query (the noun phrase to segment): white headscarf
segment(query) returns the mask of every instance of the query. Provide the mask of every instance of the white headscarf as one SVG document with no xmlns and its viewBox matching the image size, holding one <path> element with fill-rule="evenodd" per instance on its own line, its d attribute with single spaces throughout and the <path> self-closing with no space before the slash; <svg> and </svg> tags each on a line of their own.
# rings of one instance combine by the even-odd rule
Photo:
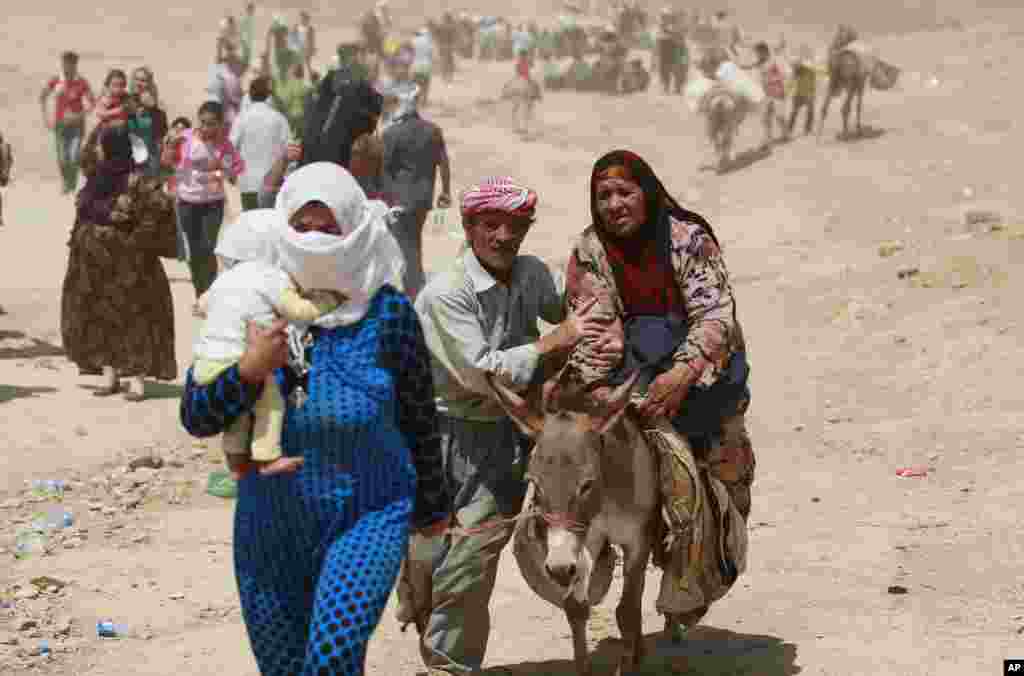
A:
<svg viewBox="0 0 1024 676">
<path fill-rule="evenodd" d="M 395 213 L 382 202 L 368 199 L 354 178 L 341 166 L 327 162 L 315 162 L 300 168 L 287 177 L 277 197 L 276 208 L 284 218 L 277 242 L 278 264 L 305 290 L 321 289 L 339 291 L 349 298 L 334 311 L 316 320 L 313 325 L 329 328 L 356 323 L 364 316 L 374 295 L 387 283 L 400 289 L 405 262 L 398 244 L 388 226 Z M 287 224 L 303 206 L 314 201 L 323 203 L 330 209 L 343 234 L 339 236 L 320 232 L 299 233 Z"/>
<path fill-rule="evenodd" d="M 278 232 L 282 226 L 282 215 L 274 209 L 256 209 L 243 212 L 235 223 L 225 229 L 215 250 L 215 254 L 227 260 L 229 266 L 239 262 L 256 260 L 273 263 L 276 257 L 276 240 L 279 236 Z"/>
</svg>

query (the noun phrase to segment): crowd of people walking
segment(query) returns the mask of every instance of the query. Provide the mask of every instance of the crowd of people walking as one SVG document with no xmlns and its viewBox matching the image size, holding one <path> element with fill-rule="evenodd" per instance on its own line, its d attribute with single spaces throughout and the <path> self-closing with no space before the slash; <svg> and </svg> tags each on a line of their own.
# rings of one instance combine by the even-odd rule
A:
<svg viewBox="0 0 1024 676">
<path fill-rule="evenodd" d="M 569 5 L 556 28 L 448 12 L 405 37 L 398 35 L 386 0 L 381 0 L 357 21 L 362 40 L 339 45 L 330 65 L 318 71 L 314 18 L 303 10 L 294 25 L 275 14 L 260 41 L 254 2 L 220 24 L 202 103 L 192 117 L 168 118 L 151 68 L 111 69 L 95 94 L 70 51 L 38 96 L 45 125 L 52 130 L 63 193 L 77 196 L 60 316 L 64 348 L 82 375 L 103 378 L 93 394 L 145 400 L 148 380 L 177 379 L 172 296 L 161 257 L 187 261 L 200 328 L 180 405 L 181 424 L 196 437 L 220 436 L 239 490 L 234 540 L 236 575 L 246 628 L 262 674 L 362 674 L 369 640 L 399 580 L 399 619 L 416 625 L 422 659 L 432 675 L 479 673 L 484 664 L 498 563 L 526 494 L 526 465 L 533 443 L 493 385 L 523 394 L 546 383 L 544 400 L 572 391 L 590 412 L 607 404 L 608 391 L 636 371 L 645 376 L 630 414 L 659 455 L 663 512 L 673 546 L 659 558 L 669 583 L 657 609 L 691 627 L 744 571 L 755 457 L 745 419 L 751 399 L 747 348 L 723 255 L 711 223 L 680 205 L 647 162 L 626 149 L 603 155 L 592 167 L 588 212 L 564 273 L 520 250 L 537 221 L 538 191 L 511 177 L 487 177 L 453 197 L 452 158 L 442 128 L 420 112 L 438 96 L 432 70 L 449 83 L 463 58 L 513 60 L 507 94 L 518 106 L 520 131 L 526 133 L 541 90 L 530 69 L 542 60 L 546 88 L 578 87 L 590 77 L 626 82 L 620 93 L 646 89 L 645 73 L 621 68 L 625 53 L 643 43 L 647 18 L 634 2 L 616 9 L 613 33 L 582 31 L 579 8 Z M 755 44 L 753 62 L 736 66 L 745 38 L 723 11 L 708 23 L 666 9 L 647 45 L 664 95 L 684 94 L 694 76 L 723 79 L 723 63 L 755 73 L 767 102 L 762 108 L 765 144 L 792 132 L 803 107 L 806 132 L 813 126 L 818 73 L 806 53 L 788 65 L 782 45 Z M 465 239 L 458 255 L 428 280 L 423 265 L 423 230 L 430 210 L 455 206 Z M 722 540 L 717 560 L 690 560 L 697 495 L 714 496 Z M 0 136 L 0 188 L 9 181 L 14 152 Z M 225 225 L 229 195 L 238 190 L 242 216 Z M 547 68 L 559 55 L 573 62 L 566 73 Z M 599 53 L 594 67 L 583 62 L 590 45 Z"/>
</svg>

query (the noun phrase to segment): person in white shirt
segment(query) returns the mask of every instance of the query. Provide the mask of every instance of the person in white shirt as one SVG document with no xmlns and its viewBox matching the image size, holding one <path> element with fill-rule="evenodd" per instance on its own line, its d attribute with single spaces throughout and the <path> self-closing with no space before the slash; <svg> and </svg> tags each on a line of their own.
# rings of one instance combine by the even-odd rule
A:
<svg viewBox="0 0 1024 676">
<path fill-rule="evenodd" d="M 236 121 L 231 131 L 230 139 L 244 160 L 245 170 L 238 179 L 243 211 L 259 207 L 259 194 L 265 177 L 277 159 L 284 155 L 291 134 L 287 118 L 269 104 L 272 88 L 270 77 L 262 76 L 251 81 L 249 92 L 251 103 Z"/>
</svg>

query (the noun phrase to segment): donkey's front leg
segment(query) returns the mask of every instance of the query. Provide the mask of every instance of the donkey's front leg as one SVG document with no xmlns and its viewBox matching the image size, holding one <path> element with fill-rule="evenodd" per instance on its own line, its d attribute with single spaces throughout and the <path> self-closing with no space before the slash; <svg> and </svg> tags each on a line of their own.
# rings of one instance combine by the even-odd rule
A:
<svg viewBox="0 0 1024 676">
<path fill-rule="evenodd" d="M 616 617 L 624 647 L 615 676 L 622 676 L 635 670 L 643 659 L 644 654 L 641 607 L 646 575 L 647 564 L 650 554 L 650 544 L 645 539 L 628 546 L 623 546 L 623 573 L 624 581 L 622 595 L 616 610 Z"/>
<path fill-rule="evenodd" d="M 589 603 L 581 603 L 570 594 L 566 599 L 564 605 L 564 611 L 571 629 L 575 664 L 578 676 L 590 676 L 591 672 L 587 644 L 587 621 L 589 617 L 590 609 Z"/>
</svg>

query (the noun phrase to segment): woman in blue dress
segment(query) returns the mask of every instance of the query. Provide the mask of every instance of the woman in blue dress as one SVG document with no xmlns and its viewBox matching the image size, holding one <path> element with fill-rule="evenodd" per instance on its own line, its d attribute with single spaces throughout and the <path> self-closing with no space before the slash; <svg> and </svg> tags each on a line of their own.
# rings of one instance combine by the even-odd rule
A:
<svg viewBox="0 0 1024 676">
<path fill-rule="evenodd" d="M 182 424 L 194 436 L 207 437 L 218 434 L 259 399 L 264 379 L 272 373 L 287 402 L 282 446 L 286 455 L 304 458 L 298 472 L 267 477 L 244 466 L 233 468 L 240 477 L 234 541 L 236 578 L 251 646 L 263 676 L 363 674 L 367 643 L 384 610 L 404 556 L 410 529 L 429 535 L 441 533 L 448 525 L 449 499 L 443 484 L 439 434 L 428 351 L 413 306 L 391 283 L 401 278 L 402 258 L 386 224 L 387 206 L 368 200 L 351 175 L 336 164 L 314 163 L 295 171 L 285 182 L 277 203 L 281 216 L 277 249 L 279 263 L 303 289 L 334 289 L 348 297 L 339 308 L 308 326 L 287 326 L 280 320 L 267 329 L 250 325 L 247 352 L 210 385 L 198 386 L 189 370 L 181 405 Z"/>
</svg>

